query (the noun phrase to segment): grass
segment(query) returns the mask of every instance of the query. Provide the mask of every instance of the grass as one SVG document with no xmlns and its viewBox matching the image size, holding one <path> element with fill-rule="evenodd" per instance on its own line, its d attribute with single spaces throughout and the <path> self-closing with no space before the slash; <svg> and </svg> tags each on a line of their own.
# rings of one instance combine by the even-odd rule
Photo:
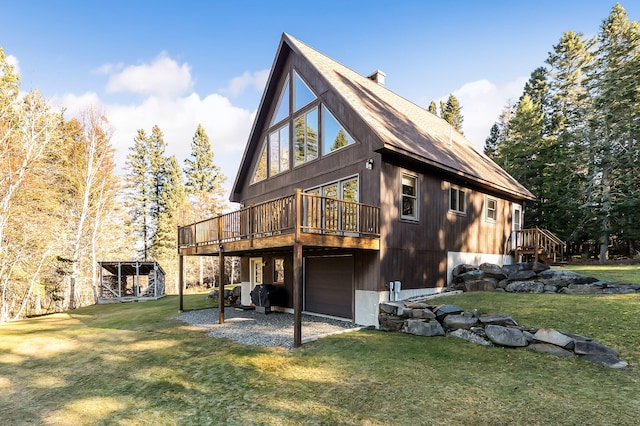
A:
<svg viewBox="0 0 640 426">
<path fill-rule="evenodd" d="M 563 267 L 563 269 L 571 270 L 585 276 L 589 276 L 604 280 L 608 280 L 640 284 L 640 264 L 630 265 L 609 265 L 577 264 Z"/>
<path fill-rule="evenodd" d="M 172 319 L 177 312 L 178 300 L 174 295 L 154 302 L 93 306 L 66 313 L 0 325 L 0 421 L 3 425 L 68 424 L 184 424 L 293 425 L 304 424 L 385 425 L 448 424 L 459 425 L 636 424 L 640 413 L 640 334 L 640 295 L 590 296 L 469 293 L 444 299 L 468 309 L 478 308 L 484 312 L 508 313 L 525 326 L 546 326 L 586 335 L 614 348 L 631 364 L 627 369 L 614 370 L 577 359 L 566 359 L 524 351 L 474 345 L 452 337 L 428 338 L 370 330 L 331 336 L 292 351 L 245 346 L 228 340 L 206 337 L 202 332 Z M 185 307 L 193 308 L 211 305 L 201 295 L 186 295 Z"/>
</svg>

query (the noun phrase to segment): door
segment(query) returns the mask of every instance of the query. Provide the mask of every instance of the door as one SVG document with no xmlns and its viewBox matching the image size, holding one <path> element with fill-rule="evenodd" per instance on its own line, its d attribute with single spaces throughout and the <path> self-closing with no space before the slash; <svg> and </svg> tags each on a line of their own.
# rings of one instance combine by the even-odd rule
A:
<svg viewBox="0 0 640 426">
<path fill-rule="evenodd" d="M 521 205 L 513 204 L 512 209 L 512 229 L 511 236 L 512 246 L 512 250 L 514 250 L 520 245 L 517 239 L 517 235 L 516 231 L 520 231 L 522 228 L 522 209 Z"/>
<path fill-rule="evenodd" d="M 344 318 L 353 319 L 353 282 L 354 266 L 353 255 L 345 256 L 305 257 L 304 279 L 305 283 L 304 294 L 304 311 L 321 314 Z"/>
<path fill-rule="evenodd" d="M 250 291 L 254 290 L 255 286 L 263 283 L 263 263 L 262 258 L 250 258 Z"/>
</svg>

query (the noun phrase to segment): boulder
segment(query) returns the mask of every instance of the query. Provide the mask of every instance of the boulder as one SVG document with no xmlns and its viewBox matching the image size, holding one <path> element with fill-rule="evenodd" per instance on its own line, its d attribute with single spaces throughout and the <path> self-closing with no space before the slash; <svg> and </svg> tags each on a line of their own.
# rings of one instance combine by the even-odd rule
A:
<svg viewBox="0 0 640 426">
<path fill-rule="evenodd" d="M 469 264 L 461 264 L 456 266 L 455 266 L 452 271 L 452 276 L 454 279 L 460 275 L 470 271 L 472 271 L 478 269 L 474 266 Z"/>
<path fill-rule="evenodd" d="M 497 280 L 501 280 L 507 278 L 508 274 L 498 265 L 493 264 L 489 263 L 484 263 L 479 266 L 480 270 L 484 272 L 485 276 L 489 278 L 493 278 Z"/>
<path fill-rule="evenodd" d="M 538 262 L 528 262 L 525 268 L 532 271 L 536 273 L 536 274 L 550 269 L 550 266 L 544 263 Z"/>
<path fill-rule="evenodd" d="M 546 284 L 545 284 L 543 288 L 545 293 L 555 293 L 558 291 L 558 287 L 554 285 Z"/>
<path fill-rule="evenodd" d="M 523 347 L 528 345 L 528 342 L 522 331 L 516 328 L 507 327 L 496 325 L 489 325 L 484 328 L 489 340 L 495 344 L 502 346 L 515 347 Z"/>
<path fill-rule="evenodd" d="M 438 321 L 442 321 L 447 315 L 454 314 L 459 314 L 465 311 L 461 308 L 455 305 L 443 305 L 441 306 L 440 306 L 435 310 L 435 314 L 438 320 Z"/>
<path fill-rule="evenodd" d="M 482 336 L 477 334 L 470 330 L 462 329 L 457 329 L 448 333 L 447 335 L 454 336 L 473 343 L 478 344 L 485 346 L 492 346 L 492 344 L 489 340 Z"/>
<path fill-rule="evenodd" d="M 608 347 L 602 344 L 592 340 L 589 341 L 577 340 L 573 349 L 576 354 L 583 355 L 610 355 L 617 356 L 617 353 Z"/>
<path fill-rule="evenodd" d="M 462 274 L 457 276 L 454 280 L 455 283 L 463 283 L 465 282 L 479 280 L 485 277 L 485 273 L 482 271 L 478 270 L 474 270 Z"/>
<path fill-rule="evenodd" d="M 570 351 L 549 343 L 531 343 L 525 348 L 535 352 L 565 357 L 571 357 L 575 355 Z"/>
<path fill-rule="evenodd" d="M 461 284 L 464 288 L 463 290 L 467 292 L 480 291 L 494 291 L 497 287 L 497 280 L 494 278 L 483 278 L 483 279 L 468 281 Z"/>
<path fill-rule="evenodd" d="M 535 340 L 565 348 L 568 347 L 574 343 L 574 340 L 570 337 L 553 329 L 549 328 L 540 328 L 534 335 Z"/>
<path fill-rule="evenodd" d="M 633 288 L 627 287 L 610 287 L 602 289 L 602 293 L 605 294 L 625 294 L 636 293 L 636 292 Z"/>
<path fill-rule="evenodd" d="M 438 321 L 426 321 L 415 319 L 410 319 L 406 321 L 405 328 L 402 330 L 407 333 L 415 335 L 429 337 L 440 336 L 444 336 L 445 334 L 444 330 L 441 325 Z"/>
<path fill-rule="evenodd" d="M 508 281 L 520 281 L 529 280 L 536 277 L 537 275 L 534 271 L 530 270 L 521 270 L 523 271 L 518 271 L 513 273 L 508 276 Z"/>
<path fill-rule="evenodd" d="M 516 264 L 503 265 L 502 268 L 503 270 L 507 275 L 508 276 L 516 272 L 524 270 L 525 266 L 521 263 L 514 263 Z"/>
<path fill-rule="evenodd" d="M 380 303 L 379 306 L 379 312 L 384 313 L 390 314 L 394 314 L 395 315 L 397 311 L 397 306 L 387 303 Z"/>
<path fill-rule="evenodd" d="M 413 309 L 424 309 L 429 308 L 429 305 L 425 304 L 427 303 L 415 302 L 410 302 L 405 304 L 405 307 Z"/>
<path fill-rule="evenodd" d="M 442 323 L 445 329 L 450 330 L 465 329 L 469 329 L 478 325 L 479 321 L 477 318 L 470 313 L 463 313 L 461 314 L 453 314 L 447 315 L 444 319 Z"/>
<path fill-rule="evenodd" d="M 380 314 L 378 318 L 379 325 L 380 329 L 388 331 L 402 331 L 405 321 L 405 319 L 392 315 L 384 314 Z"/>
<path fill-rule="evenodd" d="M 516 321 L 510 316 L 505 314 L 489 314 L 485 315 L 480 315 L 480 322 L 486 326 L 489 325 L 514 326 L 518 325 Z"/>
<path fill-rule="evenodd" d="M 436 316 L 431 310 L 427 308 L 428 309 L 413 309 L 412 312 L 412 316 L 413 318 L 424 319 L 434 319 L 437 317 Z"/>
<path fill-rule="evenodd" d="M 615 355 L 605 354 L 596 354 L 594 355 L 579 355 L 580 358 L 587 360 L 591 362 L 597 363 L 609 368 L 624 368 L 628 366 L 628 363 L 624 360 Z"/>
<path fill-rule="evenodd" d="M 506 290 L 507 292 L 520 293 L 543 293 L 544 289 L 544 285 L 542 283 L 534 281 L 513 281 L 507 285 Z"/>
<path fill-rule="evenodd" d="M 569 286 L 562 288 L 559 292 L 561 293 L 575 295 L 580 295 L 601 293 L 602 289 L 598 287 L 591 284 L 579 285 L 581 284 L 570 284 Z"/>
</svg>

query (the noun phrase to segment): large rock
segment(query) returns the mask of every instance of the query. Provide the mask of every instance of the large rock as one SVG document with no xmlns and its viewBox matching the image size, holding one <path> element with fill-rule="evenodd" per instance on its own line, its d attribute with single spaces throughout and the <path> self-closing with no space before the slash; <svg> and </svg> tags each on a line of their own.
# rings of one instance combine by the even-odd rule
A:
<svg viewBox="0 0 640 426">
<path fill-rule="evenodd" d="M 423 319 L 428 319 L 428 320 L 437 318 L 436 317 L 436 316 L 431 310 L 427 308 L 428 309 L 413 309 L 412 313 L 412 317 L 414 318 Z"/>
<path fill-rule="evenodd" d="M 609 287 L 602 289 L 602 293 L 605 294 L 625 294 L 636 293 L 636 292 L 633 288 L 629 287 L 624 287 L 620 286 L 622 287 Z"/>
<path fill-rule="evenodd" d="M 508 276 L 508 280 L 511 281 L 520 281 L 529 280 L 536 277 L 537 275 L 534 271 L 530 270 L 521 270 L 523 271 L 518 271 L 513 273 Z"/>
<path fill-rule="evenodd" d="M 486 326 L 490 325 L 513 326 L 518 326 L 517 322 L 510 316 L 505 314 L 487 314 L 479 316 L 480 322 Z"/>
<path fill-rule="evenodd" d="M 479 280 L 485 277 L 485 273 L 483 271 L 479 270 L 473 270 L 459 275 L 454 279 L 455 284 L 456 283 L 461 283 L 471 281 Z"/>
<path fill-rule="evenodd" d="M 426 321 L 415 319 L 408 319 L 406 323 L 404 330 L 407 333 L 425 337 L 444 336 L 445 334 L 444 330 L 439 322 L 435 321 Z"/>
<path fill-rule="evenodd" d="M 452 275 L 454 279 L 455 278 L 467 272 L 472 271 L 478 269 L 474 266 L 469 264 L 461 264 L 456 266 L 455 266 L 452 271 Z"/>
<path fill-rule="evenodd" d="M 479 268 L 483 271 L 486 277 L 495 279 L 498 281 L 507 278 L 508 274 L 498 265 L 489 263 L 482 263 Z"/>
<path fill-rule="evenodd" d="M 617 353 L 608 347 L 598 342 L 592 340 L 586 341 L 580 340 L 576 340 L 575 343 L 574 349 L 573 349 L 576 354 L 583 355 L 612 355 L 617 356 Z"/>
<path fill-rule="evenodd" d="M 563 288 L 558 292 L 572 295 L 597 294 L 602 292 L 602 288 L 591 284 L 570 284 L 569 286 Z"/>
<path fill-rule="evenodd" d="M 441 324 L 448 330 L 465 329 L 470 329 L 473 327 L 477 326 L 479 322 L 477 317 L 474 316 L 470 313 L 464 313 L 460 314 L 451 314 L 446 316 Z"/>
<path fill-rule="evenodd" d="M 544 263 L 538 262 L 530 262 L 528 263 L 527 264 L 526 269 L 532 270 L 532 271 L 536 273 L 536 274 L 550 269 L 550 266 Z"/>
<path fill-rule="evenodd" d="M 503 270 L 507 275 L 508 276 L 516 272 L 521 271 L 525 269 L 525 264 L 520 263 L 517 263 L 513 264 L 503 265 L 502 268 Z"/>
<path fill-rule="evenodd" d="M 489 340 L 482 336 L 473 332 L 474 331 L 463 329 L 456 329 L 456 330 L 449 332 L 448 335 L 460 338 L 468 341 L 474 343 L 479 344 L 485 346 L 492 346 L 492 344 Z"/>
<path fill-rule="evenodd" d="M 485 278 L 477 280 L 467 281 L 459 285 L 465 286 L 463 290 L 467 292 L 480 291 L 494 291 L 497 287 L 497 280 L 494 278 Z"/>
<path fill-rule="evenodd" d="M 627 362 L 616 355 L 604 354 L 596 354 L 594 355 L 579 355 L 580 358 L 596 363 L 597 363 L 609 368 L 623 368 L 628 366 Z"/>
<path fill-rule="evenodd" d="M 544 293 L 544 286 L 542 283 L 534 281 L 513 281 L 507 285 L 506 290 L 507 292 L 520 293 Z"/>
<path fill-rule="evenodd" d="M 447 315 L 454 314 L 459 314 L 463 312 L 464 312 L 464 310 L 458 306 L 454 305 L 443 305 L 438 307 L 435 311 L 436 316 L 438 320 L 438 321 L 442 321 Z"/>
<path fill-rule="evenodd" d="M 392 315 L 381 313 L 378 318 L 380 329 L 388 331 L 401 331 L 404 325 L 406 320 L 402 318 Z"/>
<path fill-rule="evenodd" d="M 549 343 L 531 343 L 525 348 L 535 352 L 560 356 L 567 357 L 571 357 L 575 355 L 570 351 Z"/>
<path fill-rule="evenodd" d="M 486 335 L 494 344 L 511 347 L 523 347 L 528 345 L 528 342 L 522 331 L 516 328 L 507 327 L 496 325 L 489 325 L 485 327 Z"/>
<path fill-rule="evenodd" d="M 570 347 L 574 344 L 574 340 L 570 337 L 553 329 L 549 328 L 541 328 L 534 334 L 534 338 L 538 341 L 555 345 L 564 348 Z"/>
</svg>

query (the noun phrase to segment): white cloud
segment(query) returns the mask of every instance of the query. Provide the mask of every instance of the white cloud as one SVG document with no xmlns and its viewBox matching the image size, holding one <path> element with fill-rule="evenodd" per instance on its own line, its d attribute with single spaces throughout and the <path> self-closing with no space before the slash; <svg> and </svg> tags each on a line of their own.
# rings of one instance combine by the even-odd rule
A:
<svg viewBox="0 0 640 426">
<path fill-rule="evenodd" d="M 191 67 L 186 63 L 180 65 L 168 56 L 166 52 L 162 52 L 149 64 L 133 65 L 123 68 L 121 72 L 110 75 L 106 90 L 111 93 L 120 92 L 131 92 L 151 96 L 176 96 L 187 92 L 193 87 L 193 81 L 191 77 Z M 97 71 L 109 74 L 119 67 L 105 63 Z"/>
<path fill-rule="evenodd" d="M 14 70 L 13 70 L 15 74 L 20 75 L 20 70 L 18 58 L 13 55 L 6 55 L 6 60 L 9 65 L 13 66 Z"/>
<path fill-rule="evenodd" d="M 498 119 L 501 112 L 508 101 L 515 102 L 520 96 L 528 77 L 519 77 L 511 81 L 499 86 L 485 79 L 467 83 L 453 92 L 462 107 L 462 114 L 464 118 L 463 129 L 465 136 L 477 147 L 482 151 L 486 139 L 489 135 L 491 127 Z M 438 100 L 446 101 L 447 96 Z"/>
<path fill-rule="evenodd" d="M 266 84 L 270 70 L 268 69 L 261 70 L 251 73 L 247 70 L 241 75 L 232 79 L 227 87 L 221 90 L 222 93 L 228 94 L 232 98 L 236 97 L 246 90 L 248 87 L 252 87 L 257 91 L 262 92 Z"/>
</svg>

